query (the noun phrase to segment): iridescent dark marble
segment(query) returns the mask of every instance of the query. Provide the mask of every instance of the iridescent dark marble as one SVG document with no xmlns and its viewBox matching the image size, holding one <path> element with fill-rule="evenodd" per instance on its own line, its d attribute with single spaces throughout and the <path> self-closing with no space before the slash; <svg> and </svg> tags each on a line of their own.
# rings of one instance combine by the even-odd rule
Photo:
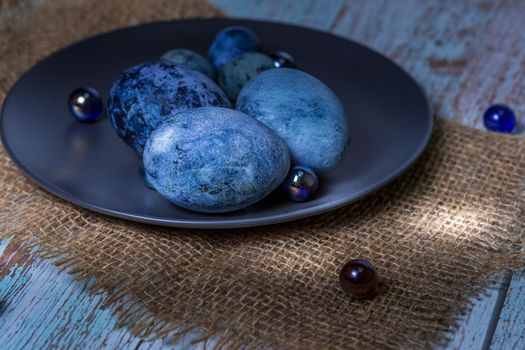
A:
<svg viewBox="0 0 525 350">
<path fill-rule="evenodd" d="M 318 188 L 318 178 L 313 170 L 304 166 L 294 166 L 289 172 L 283 183 L 283 186 L 290 199 L 297 202 L 304 202 L 310 200 Z"/>
<path fill-rule="evenodd" d="M 516 124 L 516 117 L 513 111 L 508 106 L 497 104 L 490 107 L 485 111 L 484 116 L 484 122 L 485 126 L 488 130 L 497 132 L 506 133 L 510 133 L 514 131 Z"/>
<path fill-rule="evenodd" d="M 278 52 L 271 53 L 269 56 L 273 59 L 274 67 L 277 68 L 296 68 L 297 66 L 295 60 L 292 55 L 286 52 L 282 51 L 276 51 Z"/>
<path fill-rule="evenodd" d="M 369 261 L 362 259 L 354 259 L 344 265 L 340 273 L 339 279 L 341 288 L 346 292 L 357 298 L 365 298 L 374 296 L 377 292 L 378 288 L 378 276 L 375 267 Z"/>
<path fill-rule="evenodd" d="M 72 92 L 69 98 L 69 107 L 71 112 L 75 117 L 78 120 L 82 122 L 93 122 L 97 120 L 102 113 L 103 109 L 103 105 L 102 100 L 99 94 L 95 89 L 88 87 L 83 87 L 77 89 Z"/>
</svg>

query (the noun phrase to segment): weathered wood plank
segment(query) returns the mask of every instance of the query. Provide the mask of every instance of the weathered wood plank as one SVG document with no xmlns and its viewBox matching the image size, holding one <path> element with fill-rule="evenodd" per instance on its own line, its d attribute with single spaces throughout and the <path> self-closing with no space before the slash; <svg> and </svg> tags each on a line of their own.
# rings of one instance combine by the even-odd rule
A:
<svg viewBox="0 0 525 350">
<path fill-rule="evenodd" d="M 32 258 L 28 251 L 4 239 L 0 245 L 1 254 L 0 265 L 0 300 L 2 304 L 0 308 L 0 349 L 42 349 L 46 348 L 71 349 L 111 349 L 134 348 L 138 346 L 141 340 L 123 329 L 114 330 L 116 321 L 112 315 L 112 309 L 105 306 L 107 295 L 103 294 L 94 295 L 87 292 L 86 284 L 73 281 L 68 274 L 62 273 L 48 261 Z"/>
<path fill-rule="evenodd" d="M 107 304 L 108 297 L 106 293 L 91 294 L 87 292 L 89 283 L 76 282 L 67 274 L 62 272 L 49 261 L 31 257 L 28 251 L 6 239 L 0 241 L 0 349 L 32 350 L 37 349 L 107 349 L 176 350 L 194 348 L 189 337 L 184 338 L 176 344 L 168 344 L 156 339 L 142 339 L 133 335 L 125 328 L 117 328 L 113 307 Z"/>
<path fill-rule="evenodd" d="M 491 344 L 491 349 L 525 349 L 525 271 L 518 271 L 513 274 L 508 293 L 502 309 L 500 315 Z"/>
<path fill-rule="evenodd" d="M 273 0 L 269 1 L 263 0 L 209 0 L 207 1 L 221 9 L 230 16 L 235 17 L 239 17 L 268 20 L 290 23 L 326 30 L 333 24 L 345 4 L 345 0 L 325 0 L 321 1 L 317 0 Z"/>
<path fill-rule="evenodd" d="M 436 114 L 476 127 L 482 127 L 481 115 L 488 106 L 497 102 L 503 102 L 513 107 L 520 120 L 525 121 L 525 105 L 523 101 L 525 94 L 525 22 L 522 17 L 525 12 L 525 1 L 487 1 L 483 0 L 461 1 L 452 0 L 425 2 L 414 0 L 392 1 L 382 0 L 348 2 L 334 27 L 334 32 L 362 43 L 390 57 L 411 73 L 425 89 L 433 104 Z"/>
<path fill-rule="evenodd" d="M 479 298 L 473 301 L 472 310 L 461 317 L 458 329 L 451 333 L 451 340 L 445 348 L 457 350 L 465 350 L 470 349 L 474 350 L 481 349 L 487 349 L 490 345 L 501 307 L 507 293 L 510 276 L 510 272 L 501 272 L 497 278 L 500 282 L 485 289 L 484 293 Z"/>
</svg>

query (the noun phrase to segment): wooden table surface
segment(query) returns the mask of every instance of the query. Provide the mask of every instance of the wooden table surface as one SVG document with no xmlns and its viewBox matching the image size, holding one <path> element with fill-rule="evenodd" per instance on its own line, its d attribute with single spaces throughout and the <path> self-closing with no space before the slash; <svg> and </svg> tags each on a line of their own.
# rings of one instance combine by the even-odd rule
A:
<svg viewBox="0 0 525 350">
<path fill-rule="evenodd" d="M 367 45 L 393 59 L 414 76 L 427 92 L 437 115 L 456 120 L 473 127 L 482 128 L 481 117 L 483 110 L 492 103 L 502 102 L 512 106 L 519 118 L 525 114 L 525 1 L 457 0 L 433 1 L 427 0 L 210 0 L 229 16 L 288 22 L 335 33 Z M 107 294 L 88 294 L 86 283 L 76 282 L 48 261 L 41 260 L 8 240 L 0 241 L 0 349 L 143 349 L 188 348 L 188 343 L 170 347 L 158 340 L 136 338 L 125 329 L 117 327 L 112 306 L 107 304 Z M 498 274 L 500 284 L 487 288 L 484 297 L 473 301 L 472 311 L 463 316 L 459 329 L 451 333 L 450 349 L 525 349 L 525 271 L 513 272 Z"/>
</svg>

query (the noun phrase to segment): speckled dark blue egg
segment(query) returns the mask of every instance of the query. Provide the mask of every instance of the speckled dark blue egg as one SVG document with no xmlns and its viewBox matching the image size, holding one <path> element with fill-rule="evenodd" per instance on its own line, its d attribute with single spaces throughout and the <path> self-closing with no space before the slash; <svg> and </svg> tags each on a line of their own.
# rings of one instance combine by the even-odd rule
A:
<svg viewBox="0 0 525 350">
<path fill-rule="evenodd" d="M 227 97 L 217 85 L 206 76 L 186 66 L 166 61 L 154 61 L 141 64 L 128 69 L 117 79 L 110 90 L 108 104 L 108 114 L 117 134 L 135 149 L 140 154 L 151 132 L 163 121 L 181 111 L 188 109 L 207 106 L 232 107 Z"/>
<path fill-rule="evenodd" d="M 319 80 L 311 75 L 295 69 L 282 68 L 265 71 L 259 74 L 250 80 L 239 94 L 237 101 L 237 109 L 260 120 L 276 132 L 286 143 L 290 151 L 293 163 L 310 167 L 315 171 L 326 171 L 336 166 L 343 159 L 350 140 L 350 127 L 342 106 L 336 95 L 324 84 Z"/>
<path fill-rule="evenodd" d="M 194 51 L 186 49 L 174 49 L 164 53 L 161 57 L 161 59 L 177 63 L 186 65 L 191 68 L 200 72 L 208 77 L 213 80 L 215 79 L 215 72 L 213 68 L 206 58 L 198 53 Z"/>
<path fill-rule="evenodd" d="M 216 213 L 232 211 L 246 207 L 260 200 L 281 184 L 287 174 L 290 162 L 288 150 L 283 141 L 270 129 L 253 118 L 235 110 L 215 107 L 204 107 L 181 112 L 163 123 L 154 131 L 146 144 L 143 156 L 143 162 L 149 180 L 153 186 L 163 197 L 184 208 L 200 212 Z"/>
<path fill-rule="evenodd" d="M 245 52 L 257 51 L 261 45 L 256 34 L 250 29 L 240 26 L 232 26 L 224 29 L 218 32 L 208 51 L 208 58 L 212 65 L 217 70 L 233 58 Z"/>
<path fill-rule="evenodd" d="M 218 72 L 218 84 L 231 100 L 235 100 L 246 83 L 256 75 L 266 70 L 274 68 L 274 61 L 268 56 L 264 54 L 256 52 L 246 52 L 234 58 L 224 65 Z"/>
</svg>

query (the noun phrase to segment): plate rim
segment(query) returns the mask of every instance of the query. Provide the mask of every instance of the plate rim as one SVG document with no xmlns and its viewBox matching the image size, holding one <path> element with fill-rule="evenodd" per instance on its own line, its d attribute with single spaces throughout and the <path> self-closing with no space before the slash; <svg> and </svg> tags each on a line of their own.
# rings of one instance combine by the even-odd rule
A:
<svg viewBox="0 0 525 350">
<path fill-rule="evenodd" d="M 424 88 L 401 66 L 383 54 L 360 43 L 336 34 L 305 26 L 273 21 L 239 18 L 191 18 L 187 19 L 155 21 L 118 28 L 91 36 L 57 49 L 37 61 L 19 77 L 9 90 L 4 99 L 0 113 L 0 138 L 4 148 L 11 159 L 27 178 L 41 188 L 64 201 L 72 203 L 84 209 L 108 216 L 135 222 L 159 226 L 198 229 L 212 229 L 219 230 L 223 229 L 256 227 L 270 225 L 299 220 L 309 217 L 320 215 L 356 202 L 386 186 L 396 179 L 405 172 L 419 159 L 426 149 L 431 139 L 435 124 L 432 106 Z M 250 218 L 220 219 L 222 214 L 207 214 L 211 217 L 216 217 L 217 219 L 203 221 L 196 219 L 151 218 L 146 216 L 126 213 L 106 208 L 78 199 L 50 183 L 37 174 L 29 170 L 16 156 L 7 142 L 4 130 L 5 110 L 12 93 L 23 79 L 44 62 L 63 50 L 69 49 L 88 41 L 131 29 L 138 29 L 156 25 L 177 22 L 228 22 L 238 25 L 244 22 L 246 26 L 253 22 L 301 29 L 316 32 L 324 36 L 334 37 L 360 47 L 378 56 L 401 71 L 412 82 L 423 99 L 426 106 L 426 115 L 421 117 L 429 120 L 428 124 L 417 150 L 399 166 L 387 176 L 360 190 L 342 198 L 316 206 L 302 209 L 295 212 L 285 211 L 268 217 Z"/>
</svg>

